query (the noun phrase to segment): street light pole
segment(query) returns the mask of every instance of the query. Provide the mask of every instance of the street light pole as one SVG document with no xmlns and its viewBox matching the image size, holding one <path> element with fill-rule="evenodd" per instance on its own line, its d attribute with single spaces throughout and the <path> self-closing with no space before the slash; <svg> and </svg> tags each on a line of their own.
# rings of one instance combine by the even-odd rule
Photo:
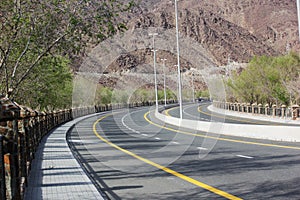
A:
<svg viewBox="0 0 300 200">
<path fill-rule="evenodd" d="M 194 81 L 194 72 L 192 72 L 192 88 L 193 96 L 192 94 L 193 99 L 193 103 L 195 103 L 195 94 Z"/>
<path fill-rule="evenodd" d="M 180 119 L 182 119 L 182 113 L 183 115 L 182 106 L 182 99 L 181 84 L 181 80 L 180 63 L 180 54 L 179 43 L 179 39 L 178 22 L 178 16 L 177 1 L 179 0 L 175 0 L 175 14 L 176 26 L 176 30 L 177 46 L 177 61 L 178 77 L 178 97 L 179 105 Z"/>
<path fill-rule="evenodd" d="M 159 33 L 150 33 L 149 36 L 153 36 L 153 50 L 150 51 L 153 51 L 154 55 L 154 73 L 155 89 L 155 95 L 156 107 L 156 111 L 158 111 L 158 97 L 157 84 L 157 80 L 156 65 L 156 51 L 158 50 L 155 50 L 155 36 L 159 35 L 157 34 Z"/>
<path fill-rule="evenodd" d="M 298 21 L 298 33 L 299 35 L 298 36 L 300 41 L 300 0 L 297 0 L 297 7 Z"/>
<path fill-rule="evenodd" d="M 164 80 L 164 93 L 165 107 L 166 107 L 167 96 L 166 95 L 166 82 L 165 67 L 165 61 L 168 59 L 163 58 L 165 59 L 161 59 L 163 62 L 163 66 Z"/>
</svg>

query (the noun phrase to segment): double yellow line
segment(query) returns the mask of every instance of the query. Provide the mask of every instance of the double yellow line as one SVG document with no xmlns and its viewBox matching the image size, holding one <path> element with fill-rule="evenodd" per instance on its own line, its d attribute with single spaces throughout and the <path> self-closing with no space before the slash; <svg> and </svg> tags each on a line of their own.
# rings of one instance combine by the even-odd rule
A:
<svg viewBox="0 0 300 200">
<path fill-rule="evenodd" d="M 150 165 L 166 172 L 186 181 L 197 186 L 209 191 L 213 193 L 228 199 L 236 200 L 240 200 L 242 198 L 237 197 L 226 192 L 216 188 L 209 185 L 196 180 L 185 175 L 175 171 L 171 169 L 156 163 L 152 161 L 142 157 L 132 152 L 120 147 L 117 145 L 109 141 L 101 136 L 97 131 L 96 125 L 104 119 L 112 115 L 113 114 L 109 114 L 102 117 L 96 121 L 93 125 L 93 131 L 96 136 L 101 140 L 111 146 L 118 150 L 119 150 L 137 159 Z M 145 115 L 148 114 L 147 112 Z"/>
</svg>

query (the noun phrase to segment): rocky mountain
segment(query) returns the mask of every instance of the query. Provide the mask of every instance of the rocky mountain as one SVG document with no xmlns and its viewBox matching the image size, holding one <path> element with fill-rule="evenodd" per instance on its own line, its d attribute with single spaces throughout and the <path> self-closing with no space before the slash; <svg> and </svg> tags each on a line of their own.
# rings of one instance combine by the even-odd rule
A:
<svg viewBox="0 0 300 200">
<path fill-rule="evenodd" d="M 212 0 L 210 1 L 201 1 L 199 6 L 217 14 L 221 17 L 245 29 L 258 38 L 260 38 L 273 48 L 280 53 L 285 53 L 287 44 L 289 44 L 291 49 L 297 49 L 299 46 L 298 38 L 296 2 L 295 0 L 255 0 L 241 1 L 237 0 L 221 1 Z"/>
<path fill-rule="evenodd" d="M 247 62 L 253 55 L 272 55 L 283 54 L 289 49 L 297 50 L 299 46 L 298 38 L 296 0 L 246 0 L 248 1 L 232 0 L 221 1 L 215 0 L 207 0 L 203 1 L 195 0 L 188 1 L 179 1 L 178 5 L 180 33 L 186 36 L 192 37 L 210 51 L 219 64 L 226 64 L 228 56 L 238 62 Z M 130 24 L 136 27 L 147 27 L 151 26 L 155 27 L 174 28 L 174 1 L 162 1 L 154 2 L 150 5 L 144 0 L 141 6 L 147 7 L 137 14 L 137 18 Z"/>
<path fill-rule="evenodd" d="M 296 0 L 249 0 L 245 1 L 235 0 L 218 1 L 218 0 L 183 0 L 178 2 L 179 29 L 181 37 L 187 37 L 191 38 L 207 51 L 203 55 L 213 62 L 215 66 L 222 66 L 228 63 L 229 58 L 237 63 L 247 63 L 254 55 L 277 55 L 284 54 L 289 50 L 299 50 L 297 21 Z M 126 17 L 129 30 L 140 29 L 146 29 L 150 27 L 162 28 L 168 30 L 175 30 L 175 25 L 174 4 L 173 0 L 144 0 L 139 2 L 138 7 L 132 9 L 131 15 L 122 17 Z M 152 57 L 150 49 L 146 49 L 126 53 L 121 55 L 106 69 L 105 74 L 109 74 L 114 73 L 114 76 L 126 73 L 153 73 L 153 68 L 151 67 Z M 168 60 L 167 65 L 170 71 L 176 61 L 176 54 L 164 52 L 165 56 Z M 194 66 L 187 60 L 182 60 L 186 76 L 191 76 L 190 68 L 199 69 L 199 66 Z M 220 68 L 216 73 L 225 73 L 224 69 Z M 105 75 L 108 77 L 106 82 L 109 82 L 109 75 Z M 199 88 L 203 86 L 201 82 Z M 112 88 L 112 83 L 109 84 Z"/>
</svg>

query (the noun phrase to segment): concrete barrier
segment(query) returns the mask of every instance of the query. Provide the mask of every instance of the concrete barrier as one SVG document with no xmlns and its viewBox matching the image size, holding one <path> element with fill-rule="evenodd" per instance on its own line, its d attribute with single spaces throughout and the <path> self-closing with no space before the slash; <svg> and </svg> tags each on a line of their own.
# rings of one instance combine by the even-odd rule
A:
<svg viewBox="0 0 300 200">
<path fill-rule="evenodd" d="M 155 115 L 158 119 L 165 122 L 165 123 L 185 128 L 187 128 L 199 131 L 213 133 L 223 135 L 237 136 L 242 137 L 246 137 L 260 139 L 264 139 L 280 141 L 299 142 L 300 140 L 300 127 L 294 126 L 285 126 L 263 125 L 258 125 L 236 124 L 229 123 L 211 122 L 200 121 L 185 119 L 181 119 L 165 115 L 156 111 Z"/>
</svg>

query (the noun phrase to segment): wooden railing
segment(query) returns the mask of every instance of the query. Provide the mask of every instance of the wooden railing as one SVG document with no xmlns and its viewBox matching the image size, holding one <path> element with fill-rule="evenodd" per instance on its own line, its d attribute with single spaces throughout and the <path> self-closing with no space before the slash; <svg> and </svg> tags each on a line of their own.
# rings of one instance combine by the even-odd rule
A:
<svg viewBox="0 0 300 200">
<path fill-rule="evenodd" d="M 10 100 L 3 97 L 0 101 L 1 105 L 0 110 L 0 200 L 19 200 L 23 199 L 24 191 L 27 185 L 28 177 L 31 167 L 32 160 L 34 159 L 35 153 L 43 137 L 49 133 L 54 128 L 75 118 L 87 115 L 116 109 L 140 107 L 145 106 L 152 106 L 156 104 L 152 101 L 124 104 L 114 104 L 68 109 L 49 112 L 40 112 L 21 106 Z M 173 103 L 176 102 L 172 100 L 167 103 Z M 161 101 L 158 103 L 162 104 L 165 102 Z"/>
<path fill-rule="evenodd" d="M 299 106 L 295 105 L 288 107 L 285 105 L 279 105 L 281 106 L 273 105 L 271 106 L 268 104 L 265 105 L 253 103 L 255 104 L 245 103 L 232 103 L 226 102 L 214 101 L 213 104 L 214 107 L 228 110 L 233 111 L 245 113 L 250 113 L 254 115 L 262 115 L 275 117 L 286 118 L 290 118 L 294 120 L 300 119 L 299 118 Z"/>
</svg>

